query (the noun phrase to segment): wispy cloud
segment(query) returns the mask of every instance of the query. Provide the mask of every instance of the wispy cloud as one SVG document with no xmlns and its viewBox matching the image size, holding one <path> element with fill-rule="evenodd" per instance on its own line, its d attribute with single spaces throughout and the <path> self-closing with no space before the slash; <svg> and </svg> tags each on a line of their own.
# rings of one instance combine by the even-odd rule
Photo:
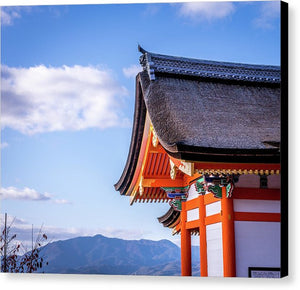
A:
<svg viewBox="0 0 300 290">
<path fill-rule="evenodd" d="M 137 65 L 131 65 L 130 67 L 124 68 L 123 69 L 123 73 L 127 78 L 131 78 L 136 77 L 137 74 L 141 71 L 142 71 L 142 70 L 141 66 Z"/>
<path fill-rule="evenodd" d="M 64 199 L 55 199 L 53 195 L 49 193 L 45 192 L 46 193 L 41 193 L 33 189 L 26 187 L 22 188 L 24 189 L 19 189 L 15 187 L 11 186 L 12 187 L 3 188 L 2 186 L 0 194 L 0 198 L 5 199 L 19 200 L 36 201 L 50 201 L 54 203 L 61 204 L 66 204 L 70 203 L 70 202 Z"/>
<path fill-rule="evenodd" d="M 155 3 L 150 3 L 152 4 L 147 4 L 145 10 L 143 11 L 143 15 L 146 16 L 151 16 L 151 17 L 155 15 L 160 11 L 161 7 L 160 5 L 156 5 Z"/>
<path fill-rule="evenodd" d="M 12 25 L 14 20 L 17 18 L 20 18 L 21 16 L 18 8 L 6 7 L 1 7 L 1 25 Z"/>
<path fill-rule="evenodd" d="M 268 2 L 264 2 L 259 5 L 261 5 L 258 17 L 254 19 L 253 23 L 257 28 L 270 29 L 274 27 L 274 21 L 280 17 L 280 1 L 270 1 Z"/>
<path fill-rule="evenodd" d="M 184 17 L 189 18 L 194 21 L 211 21 L 225 18 L 234 13 L 235 9 L 235 7 L 233 3 L 229 2 L 190 2 L 186 3 L 183 3 L 180 7 L 180 12 L 179 10 L 180 15 Z"/>
<path fill-rule="evenodd" d="M 105 70 L 98 67 L 90 66 L 82 66 L 76 65 L 72 67 L 68 66 L 56 67 L 48 67 L 41 65 L 36 67 L 20 68 L 2 66 L 2 106 L 1 110 L 2 118 L 2 128 L 9 127 L 19 131 L 24 134 L 30 135 L 38 133 L 68 130 L 81 130 L 89 128 L 98 128 L 103 129 L 115 126 L 127 126 L 129 123 L 126 118 L 122 118 L 121 105 L 124 104 L 124 96 L 128 95 L 127 89 L 119 84 L 114 78 L 109 70 Z"/>
<path fill-rule="evenodd" d="M 8 6 L 6 7 L 1 7 L 1 25 L 6 26 L 13 25 L 15 20 L 22 17 L 22 13 L 31 11 L 31 7 L 23 6 Z"/>
<path fill-rule="evenodd" d="M 67 228 L 38 224 L 39 225 L 34 225 L 33 229 L 34 237 L 37 235 L 42 225 L 42 232 L 48 236 L 48 241 L 64 240 L 76 237 L 83 236 L 93 236 L 99 234 L 103 235 L 107 237 L 115 238 L 119 238 L 128 240 L 139 239 L 144 238 L 149 232 L 138 230 L 112 229 L 114 228 L 81 228 L 71 227 Z M 32 232 L 32 224 L 25 220 L 20 218 L 15 218 L 8 214 L 8 220 L 7 224 L 11 225 L 11 234 L 17 234 L 16 241 L 21 243 L 27 247 L 31 245 L 32 238 L 31 234 Z M 0 215 L 1 220 L 0 223 L 2 228 L 4 224 L 4 214 Z"/>
</svg>

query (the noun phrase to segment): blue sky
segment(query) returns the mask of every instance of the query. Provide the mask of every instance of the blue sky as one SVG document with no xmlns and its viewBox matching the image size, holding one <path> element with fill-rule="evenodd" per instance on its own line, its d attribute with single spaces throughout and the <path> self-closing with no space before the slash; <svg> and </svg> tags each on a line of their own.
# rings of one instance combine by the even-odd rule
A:
<svg viewBox="0 0 300 290">
<path fill-rule="evenodd" d="M 156 219 L 168 210 L 168 204 L 135 204 L 129 207 L 129 198 L 120 196 L 113 186 L 121 175 L 126 161 L 130 143 L 134 108 L 135 76 L 140 69 L 138 43 L 151 52 L 204 59 L 246 63 L 280 65 L 280 34 L 279 1 L 266 2 L 176 3 L 154 4 L 91 5 L 13 7 L 2 7 L 1 28 L 1 185 L 1 213 L 7 212 L 10 217 L 17 217 L 14 224 L 21 240 L 31 239 L 30 233 L 31 225 L 38 228 L 42 225 L 51 240 L 68 238 L 73 236 L 101 234 L 128 239 L 159 239 L 166 238 L 178 243 L 179 237 L 172 237 L 170 230 L 162 227 Z"/>
</svg>

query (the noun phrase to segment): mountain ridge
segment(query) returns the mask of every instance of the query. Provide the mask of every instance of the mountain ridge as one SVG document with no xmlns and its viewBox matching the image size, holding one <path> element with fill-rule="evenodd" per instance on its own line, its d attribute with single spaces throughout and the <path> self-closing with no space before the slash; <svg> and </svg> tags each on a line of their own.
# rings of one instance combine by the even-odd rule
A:
<svg viewBox="0 0 300 290">
<path fill-rule="evenodd" d="M 65 240 L 61 240 L 50 243 L 41 248 L 40 254 L 48 264 L 43 266 L 38 272 L 48 273 L 77 274 L 102 274 L 125 275 L 157 275 L 161 276 L 170 275 L 168 276 L 180 275 L 180 249 L 177 245 L 166 239 L 156 241 L 144 239 L 136 240 L 126 240 L 118 238 L 112 238 L 97 234 L 98 235 L 83 237 L 77 237 Z M 199 272 L 199 247 L 193 246 L 193 269 L 195 273 Z"/>
</svg>

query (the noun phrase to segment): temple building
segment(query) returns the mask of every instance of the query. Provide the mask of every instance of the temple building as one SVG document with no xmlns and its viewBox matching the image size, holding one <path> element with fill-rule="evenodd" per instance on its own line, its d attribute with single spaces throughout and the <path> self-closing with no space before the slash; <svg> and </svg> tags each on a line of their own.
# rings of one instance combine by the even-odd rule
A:
<svg viewBox="0 0 300 290">
<path fill-rule="evenodd" d="M 183 276 L 191 276 L 191 235 L 198 235 L 200 248 L 200 276 L 251 277 L 259 276 L 280 277 L 281 255 L 281 184 L 280 148 L 281 126 L 280 118 L 281 76 L 280 67 L 209 61 L 163 55 L 151 53 L 139 47 L 141 53 L 140 62 L 143 69 L 136 77 L 136 88 L 134 122 L 128 158 L 123 173 L 114 188 L 121 194 L 130 198 L 130 205 L 139 202 L 167 202 L 171 208 L 157 219 L 163 226 L 170 228 L 170 234 L 181 236 L 181 268 Z"/>
</svg>

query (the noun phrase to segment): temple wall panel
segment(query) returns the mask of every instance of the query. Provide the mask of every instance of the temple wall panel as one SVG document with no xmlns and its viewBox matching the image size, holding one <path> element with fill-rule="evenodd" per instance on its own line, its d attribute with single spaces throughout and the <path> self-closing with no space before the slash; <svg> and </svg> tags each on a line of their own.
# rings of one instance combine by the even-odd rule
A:
<svg viewBox="0 0 300 290">
<path fill-rule="evenodd" d="M 235 199 L 233 200 L 234 210 L 236 212 L 253 212 L 272 213 L 280 213 L 280 201 L 272 200 L 260 200 L 240 199 Z"/>
<path fill-rule="evenodd" d="M 220 213 L 221 209 L 221 203 L 222 202 L 219 201 L 206 205 L 206 216 L 209 216 L 215 214 Z"/>
<path fill-rule="evenodd" d="M 268 188 L 280 188 L 281 184 L 281 176 L 279 175 L 270 175 L 266 178 L 268 178 Z"/>
<path fill-rule="evenodd" d="M 199 220 L 199 210 L 197 207 L 196 209 L 188 210 L 187 213 L 187 221 Z"/>
<path fill-rule="evenodd" d="M 234 185 L 237 187 L 241 187 L 241 188 L 245 187 L 250 188 L 259 188 L 260 186 L 260 177 L 259 175 L 251 174 L 246 174 L 248 175 L 243 175 L 239 176 L 239 181 Z M 281 178 L 280 174 L 273 174 L 267 176 L 268 184 L 267 188 L 280 188 L 280 184 Z"/>
<path fill-rule="evenodd" d="M 236 277 L 248 277 L 248 267 L 280 267 L 280 222 L 259 222 L 239 221 L 235 221 L 235 236 L 236 258 Z"/>
<path fill-rule="evenodd" d="M 206 226 L 207 253 L 207 264 L 208 276 L 212 276 L 216 277 L 223 276 L 223 256 L 222 235 L 222 225 L 221 222 L 209 225 Z"/>
<path fill-rule="evenodd" d="M 239 181 L 234 185 L 237 187 L 257 188 L 261 187 L 260 186 L 260 177 L 257 175 L 251 174 L 247 174 L 249 175 L 240 175 L 239 177 Z"/>
</svg>

